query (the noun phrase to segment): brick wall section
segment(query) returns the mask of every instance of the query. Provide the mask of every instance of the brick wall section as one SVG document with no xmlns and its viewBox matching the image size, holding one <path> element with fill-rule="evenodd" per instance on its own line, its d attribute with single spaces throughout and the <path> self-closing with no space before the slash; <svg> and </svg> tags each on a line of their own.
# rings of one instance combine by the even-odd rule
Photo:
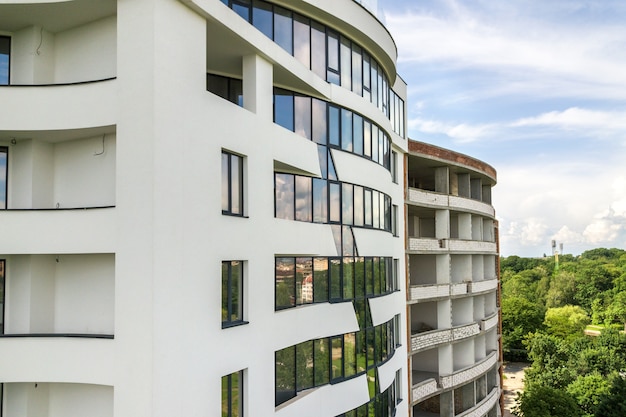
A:
<svg viewBox="0 0 626 417">
<path fill-rule="evenodd" d="M 497 177 L 496 170 L 488 164 L 466 155 L 425 143 L 411 140 L 408 141 L 409 152 L 422 156 L 428 156 L 458 165 L 462 165 L 476 170 L 486 175 L 496 181 Z"/>
</svg>

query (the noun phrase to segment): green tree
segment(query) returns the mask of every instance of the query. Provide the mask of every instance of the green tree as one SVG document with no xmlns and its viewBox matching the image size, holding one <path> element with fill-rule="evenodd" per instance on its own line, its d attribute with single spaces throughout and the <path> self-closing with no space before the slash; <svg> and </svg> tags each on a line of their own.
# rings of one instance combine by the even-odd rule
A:
<svg viewBox="0 0 626 417">
<path fill-rule="evenodd" d="M 580 375 L 567 387 L 566 392 L 572 396 L 580 407 L 589 415 L 592 416 L 603 397 L 609 393 L 611 385 L 607 379 L 599 373 L 595 372 L 587 375 Z"/>
<path fill-rule="evenodd" d="M 565 339 L 572 339 L 577 337 L 582 334 L 586 326 L 590 323 L 590 319 L 584 309 L 579 306 L 568 305 L 562 307 L 550 308 L 546 311 L 544 323 L 546 327 L 546 331 L 550 334 Z"/>
<path fill-rule="evenodd" d="M 502 317 L 503 347 L 504 353 L 509 356 L 517 351 L 525 351 L 523 340 L 529 333 L 537 331 L 541 329 L 544 315 L 542 309 L 534 303 L 523 297 L 511 297 L 507 298 L 502 301 Z"/>
<path fill-rule="evenodd" d="M 623 376 L 617 376 L 612 379 L 611 383 L 611 387 L 608 393 L 600 398 L 599 403 L 596 409 L 595 417 L 622 417 L 626 416 L 626 381 Z"/>
<path fill-rule="evenodd" d="M 562 270 L 561 270 L 550 280 L 549 289 L 546 296 L 546 307 L 550 308 L 557 307 L 561 307 L 567 305 L 571 305 L 575 303 L 576 285 L 576 281 L 574 273 Z"/>
<path fill-rule="evenodd" d="M 517 402 L 518 404 L 513 411 L 515 415 L 521 417 L 582 417 L 583 413 L 573 397 L 566 392 L 546 386 L 532 386 L 519 395 Z"/>
<path fill-rule="evenodd" d="M 526 369 L 525 376 L 526 388 L 537 385 L 555 388 L 564 388 L 572 382 L 575 377 L 572 373 L 570 366 L 570 357 L 571 345 L 560 338 L 554 336 L 538 332 L 528 336 L 524 342 L 528 352 L 528 356 L 532 364 Z"/>
<path fill-rule="evenodd" d="M 626 291 L 622 291 L 617 293 L 614 297 L 612 302 L 607 308 L 605 314 L 605 319 L 608 325 L 615 321 L 619 321 L 624 324 L 624 329 L 626 332 Z"/>
</svg>

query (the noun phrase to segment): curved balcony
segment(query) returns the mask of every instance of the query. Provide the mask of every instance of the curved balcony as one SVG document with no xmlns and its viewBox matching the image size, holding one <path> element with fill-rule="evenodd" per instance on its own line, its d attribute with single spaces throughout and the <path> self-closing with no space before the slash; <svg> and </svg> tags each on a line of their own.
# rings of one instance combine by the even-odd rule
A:
<svg viewBox="0 0 626 417">
<path fill-rule="evenodd" d="M 468 293 L 468 283 L 454 283 L 452 284 L 420 285 L 411 286 L 409 289 L 409 301 L 414 302 L 419 302 L 435 300 L 435 299 L 448 298 L 454 296 L 460 296 Z"/>
<path fill-rule="evenodd" d="M 481 417 L 487 415 L 499 401 L 500 395 L 500 389 L 496 387 L 497 388 L 492 389 L 485 399 L 484 398 L 481 402 L 471 409 L 457 415 L 456 417 Z"/>
<path fill-rule="evenodd" d="M 79 129 L 115 125 L 117 120 L 117 91 L 115 79 L 108 79 L 100 81 L 74 84 L 36 86 L 4 86 L 0 88 L 3 98 L 0 102 L 0 113 L 4 116 L 0 125 L 0 131 L 7 135 L 18 137 L 32 137 L 32 131 Z"/>
<path fill-rule="evenodd" d="M 411 399 L 412 403 L 420 402 L 429 397 L 437 393 L 439 389 L 437 382 L 434 378 L 432 378 L 420 382 L 412 387 L 411 394 Z"/>
<path fill-rule="evenodd" d="M 407 203 L 422 206 L 434 208 L 455 210 L 465 212 L 469 212 L 495 218 L 495 209 L 490 205 L 486 203 L 472 199 L 422 190 L 419 189 L 409 188 L 407 195 Z"/>
<path fill-rule="evenodd" d="M 58 382 L 114 385 L 114 341 L 105 339 L 56 337 L 1 337 L 0 342 L 0 380 L 5 383 L 34 381 L 43 382 Z"/>
<path fill-rule="evenodd" d="M 482 254 L 497 254 L 497 246 L 495 242 L 478 241 L 472 240 L 448 239 L 422 238 L 409 237 L 408 242 L 408 253 L 455 253 Z"/>
<path fill-rule="evenodd" d="M 489 280 L 477 281 L 473 281 L 468 283 L 468 293 L 475 294 L 494 291 L 498 288 L 498 279 L 491 279 Z"/>
<path fill-rule="evenodd" d="M 498 357 L 497 352 L 494 351 L 481 361 L 471 366 L 453 373 L 454 374 L 439 377 L 439 385 L 445 389 L 449 389 L 457 387 L 467 383 L 475 379 L 489 371 L 494 366 L 498 363 Z"/>
<path fill-rule="evenodd" d="M 493 314 L 493 315 L 482 320 L 481 321 L 480 327 L 482 332 L 485 332 L 490 330 L 497 326 L 499 317 L 497 312 Z"/>
<path fill-rule="evenodd" d="M 66 210 L 0 210 L 0 227 L 3 237 L 0 241 L 0 253 L 7 254 L 88 253 L 114 253 L 116 245 L 116 233 L 115 210 L 113 206 L 105 208 L 76 209 Z"/>
<path fill-rule="evenodd" d="M 422 333 L 414 334 L 411 337 L 411 353 L 430 348 L 443 344 L 459 341 L 476 335 L 480 333 L 480 326 L 476 323 L 471 323 L 471 324 L 455 327 L 451 329 L 447 329 L 435 330 Z"/>
</svg>

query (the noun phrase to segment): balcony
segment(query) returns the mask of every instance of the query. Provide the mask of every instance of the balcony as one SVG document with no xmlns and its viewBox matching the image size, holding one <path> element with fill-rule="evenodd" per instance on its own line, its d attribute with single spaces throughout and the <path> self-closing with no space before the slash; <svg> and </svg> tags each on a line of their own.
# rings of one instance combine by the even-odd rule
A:
<svg viewBox="0 0 626 417">
<path fill-rule="evenodd" d="M 411 391 L 412 395 L 411 399 L 412 403 L 420 402 L 438 392 L 439 388 L 435 379 L 431 378 L 423 381 L 413 386 Z"/>
<path fill-rule="evenodd" d="M 486 398 L 481 401 L 481 402 L 471 409 L 457 415 L 456 417 L 481 417 L 486 415 L 498 404 L 500 396 L 500 392 L 499 388 L 493 388 Z"/>
<path fill-rule="evenodd" d="M 495 291 L 498 287 L 498 279 L 491 279 L 489 280 L 477 281 L 473 281 L 468 283 L 468 292 L 472 294 L 476 294 L 486 292 Z"/>
<path fill-rule="evenodd" d="M 428 301 L 455 296 L 461 296 L 468 293 L 468 283 L 454 283 L 452 284 L 419 285 L 410 286 L 409 291 L 409 301 L 414 302 L 419 302 Z"/>
<path fill-rule="evenodd" d="M 482 320 L 481 321 L 480 327 L 482 332 L 484 332 L 488 331 L 492 329 L 498 325 L 498 320 L 499 318 L 497 313 L 495 313 L 495 314 L 489 317 Z"/>
<path fill-rule="evenodd" d="M 8 254 L 85 253 L 114 253 L 116 246 L 116 227 L 115 208 L 108 208 L 77 209 L 69 210 L 0 210 L 0 227 L 3 237 L 0 241 L 0 253 Z"/>
<path fill-rule="evenodd" d="M 495 217 L 495 209 L 489 204 L 472 199 L 423 190 L 411 188 L 409 188 L 407 195 L 407 203 L 428 207 L 442 209 L 448 209 L 465 212 L 470 212 L 490 217 Z"/>
<path fill-rule="evenodd" d="M 469 240 L 449 239 L 442 239 L 409 237 L 408 248 L 408 252 L 429 253 L 458 253 L 481 254 L 497 254 L 497 247 L 495 242 L 489 242 Z"/>
<path fill-rule="evenodd" d="M 471 366 L 458 371 L 450 375 L 442 376 L 439 377 L 439 385 L 445 389 L 450 389 L 464 384 L 474 379 L 487 372 L 498 363 L 498 357 L 497 352 L 494 351 L 481 361 Z"/>
<path fill-rule="evenodd" d="M 480 326 L 476 323 L 471 323 L 471 324 L 460 326 L 450 329 L 445 329 L 429 331 L 421 333 L 412 334 L 411 339 L 411 352 L 413 353 L 424 349 L 428 349 L 439 345 L 462 340 L 476 335 L 480 333 Z"/>
</svg>

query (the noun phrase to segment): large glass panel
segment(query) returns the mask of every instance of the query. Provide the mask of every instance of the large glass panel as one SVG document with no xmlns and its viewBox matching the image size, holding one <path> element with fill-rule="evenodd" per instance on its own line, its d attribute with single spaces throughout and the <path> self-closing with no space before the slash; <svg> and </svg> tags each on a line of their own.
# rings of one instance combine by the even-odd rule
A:
<svg viewBox="0 0 626 417">
<path fill-rule="evenodd" d="M 331 358 L 332 362 L 332 380 L 342 379 L 344 375 L 343 370 L 343 336 L 338 336 L 331 338 L 332 352 Z"/>
<path fill-rule="evenodd" d="M 328 266 L 329 268 L 328 258 L 314 258 L 313 285 L 313 292 L 314 302 L 324 302 L 328 301 L 329 297 L 328 289 L 329 275 Z"/>
<path fill-rule="evenodd" d="M 315 371 L 314 375 L 315 381 L 315 386 L 320 386 L 329 383 L 330 379 L 330 354 L 329 339 L 326 338 L 322 339 L 314 340 L 314 363 Z"/>
<path fill-rule="evenodd" d="M 377 125 L 372 124 L 372 160 L 378 162 L 379 158 L 378 147 L 378 139 L 380 130 Z"/>
<path fill-rule="evenodd" d="M 339 35 L 331 31 L 327 31 L 327 81 L 334 84 L 340 84 L 340 64 L 339 66 L 340 60 L 339 55 L 340 51 L 339 42 Z"/>
<path fill-rule="evenodd" d="M 293 93 L 285 90 L 275 89 L 274 94 L 274 122 L 279 125 L 284 127 L 290 131 L 294 131 L 294 100 Z"/>
<path fill-rule="evenodd" d="M 293 25 L 292 12 L 286 9 L 276 6 L 274 8 L 274 41 L 291 55 L 293 55 Z"/>
<path fill-rule="evenodd" d="M 371 101 L 371 85 L 370 78 L 371 76 L 370 57 L 365 51 L 363 54 L 363 96 L 369 101 Z"/>
<path fill-rule="evenodd" d="M 328 124 L 329 144 L 332 146 L 339 146 L 341 137 L 340 130 L 340 108 L 330 105 L 328 107 Z"/>
<path fill-rule="evenodd" d="M 342 275 L 343 283 L 343 300 L 349 300 L 354 299 L 354 257 L 344 257 L 343 260 L 343 277 Z"/>
<path fill-rule="evenodd" d="M 5 36 L 0 36 L 0 85 L 9 85 L 10 53 L 10 38 Z"/>
<path fill-rule="evenodd" d="M 296 298 L 295 293 L 295 258 L 276 258 L 275 274 L 276 310 L 292 307 L 294 307 Z"/>
<path fill-rule="evenodd" d="M 330 216 L 329 221 L 332 222 L 341 222 L 341 189 L 339 183 L 329 183 L 329 204 L 330 208 L 329 212 Z"/>
<path fill-rule="evenodd" d="M 353 113 L 346 109 L 341 109 L 341 146 L 344 151 L 352 152 L 353 148 L 353 120 L 352 122 Z"/>
<path fill-rule="evenodd" d="M 229 181 L 229 170 L 230 172 L 229 163 L 229 154 L 225 153 L 222 153 L 221 162 L 222 165 L 221 170 L 222 192 L 221 198 L 222 202 L 222 211 L 225 212 L 229 211 L 230 206 L 229 197 L 230 192 Z M 6 174 L 6 168 L 2 171 L 2 157 L 6 154 L 0 153 L 0 176 L 4 171 Z M 5 158 L 4 164 L 6 167 L 6 156 Z M 5 187 L 0 187 L 3 189 Z"/>
<path fill-rule="evenodd" d="M 222 323 L 231 323 L 243 320 L 243 311 L 242 307 L 243 293 L 242 295 L 243 287 L 242 283 L 243 279 L 243 263 L 239 261 L 227 261 L 222 263 Z"/>
<path fill-rule="evenodd" d="M 275 191 L 276 195 L 275 200 L 275 217 L 283 219 L 292 220 L 294 219 L 295 204 L 294 203 L 294 190 L 295 184 L 294 176 L 291 174 L 275 173 Z"/>
<path fill-rule="evenodd" d="M 320 223 L 328 223 L 328 198 L 327 200 L 328 192 L 327 181 L 315 178 L 317 179 L 313 179 L 313 222 Z"/>
<path fill-rule="evenodd" d="M 0 260 L 0 334 L 4 334 L 4 315 L 5 293 L 5 260 Z M 0 393 L 1 395 L 1 390 Z"/>
<path fill-rule="evenodd" d="M 273 38 L 273 18 L 272 5 L 264 1 L 254 0 L 253 5 L 253 20 L 252 22 L 255 27 L 264 34 L 271 39 Z"/>
<path fill-rule="evenodd" d="M 351 64 L 352 60 L 351 45 L 351 41 L 343 36 L 341 38 L 340 52 L 341 66 L 341 86 L 348 89 L 352 89 L 352 75 Z"/>
<path fill-rule="evenodd" d="M 352 225 L 353 223 L 354 202 L 353 199 L 353 188 L 352 184 L 342 183 L 342 223 L 345 225 Z"/>
<path fill-rule="evenodd" d="M 381 294 L 381 279 L 380 260 L 378 257 L 374 257 L 376 258 L 373 258 L 373 266 L 374 274 L 373 281 L 374 289 L 373 287 L 374 295 L 378 295 Z"/>
<path fill-rule="evenodd" d="M 378 88 L 378 67 L 376 61 L 372 60 L 371 63 L 371 85 L 372 103 L 377 106 L 378 106 L 379 101 Z"/>
<path fill-rule="evenodd" d="M 0 147 L 0 209 L 7 209 L 7 191 L 8 157 L 8 148 L 4 147 Z"/>
<path fill-rule="evenodd" d="M 373 227 L 377 229 L 381 227 L 380 220 L 380 211 L 379 194 L 377 191 L 373 191 L 372 194 L 372 209 Z"/>
<path fill-rule="evenodd" d="M 365 282 L 366 286 L 365 289 L 367 295 L 374 295 L 374 285 L 373 281 L 374 277 L 374 264 L 372 258 L 365 258 Z"/>
<path fill-rule="evenodd" d="M 277 406 L 296 396 L 296 376 L 295 353 L 295 345 L 278 351 L 275 354 L 275 375 L 276 379 L 275 396 L 275 405 Z"/>
<path fill-rule="evenodd" d="M 238 214 L 243 214 L 243 161 L 241 157 L 234 155 L 230 155 L 231 164 L 230 169 L 231 203 L 230 212 Z"/>
<path fill-rule="evenodd" d="M 314 344 L 312 340 L 298 344 L 296 347 L 296 387 L 297 391 L 300 391 L 312 388 L 314 385 L 313 352 Z"/>
<path fill-rule="evenodd" d="M 231 0 L 232 4 L 232 9 L 245 20 L 250 22 L 250 9 L 251 7 L 250 0 Z"/>
<path fill-rule="evenodd" d="M 356 244 L 352 230 L 351 226 L 342 226 L 342 250 L 343 256 L 353 256 L 357 255 L 357 249 Z"/>
<path fill-rule="evenodd" d="M 355 260 L 355 264 L 354 268 L 355 272 L 355 298 L 365 297 L 365 263 L 363 257 L 356 257 Z M 364 327 L 360 325 L 361 329 Z M 359 314 L 357 309 L 357 315 Z"/>
<path fill-rule="evenodd" d="M 323 145 L 327 145 L 327 103 L 321 100 L 316 99 L 312 99 L 312 139 L 317 143 Z"/>
<path fill-rule="evenodd" d="M 341 269 L 342 267 L 340 258 L 330 258 L 330 300 L 340 300 L 342 297 Z"/>
<path fill-rule="evenodd" d="M 312 210 L 313 206 L 312 199 L 312 181 L 311 177 L 297 176 L 295 178 L 296 193 L 295 208 L 295 219 L 300 221 L 311 222 L 312 220 Z"/>
<path fill-rule="evenodd" d="M 362 95 L 363 91 L 363 59 L 360 46 L 352 45 L 352 89 L 357 95 Z"/>
<path fill-rule="evenodd" d="M 356 336 L 355 333 L 349 333 L 344 335 L 344 376 L 347 378 L 356 374 L 357 370 L 356 340 Z"/>
<path fill-rule="evenodd" d="M 296 305 L 312 303 L 313 301 L 313 262 L 312 258 L 307 257 L 305 258 L 296 258 Z"/>
<path fill-rule="evenodd" d="M 363 117 L 362 117 L 354 113 L 353 118 L 353 145 L 354 147 L 353 152 L 359 155 L 363 155 L 364 138 L 363 121 Z"/>
<path fill-rule="evenodd" d="M 363 142 L 364 156 L 371 158 L 372 154 L 372 124 L 368 121 L 364 121 Z"/>
<path fill-rule="evenodd" d="M 309 19 L 296 14 L 294 17 L 294 57 L 303 64 L 306 68 L 310 68 L 311 62 L 311 31 Z"/>
<path fill-rule="evenodd" d="M 366 354 L 365 331 L 361 330 L 355 334 L 355 341 L 356 347 L 355 345 L 356 355 L 356 372 L 358 373 L 365 372 L 367 364 L 366 359 Z"/>
<path fill-rule="evenodd" d="M 310 140 L 312 138 L 311 125 L 311 118 L 312 114 L 311 103 L 311 98 L 306 96 L 295 96 L 294 100 L 295 116 L 295 133 Z"/>
<path fill-rule="evenodd" d="M 315 22 L 311 22 L 311 68 L 314 73 L 324 79 L 326 78 L 326 40 L 325 27 L 322 25 Z"/>
<path fill-rule="evenodd" d="M 373 222 L 372 217 L 372 190 L 368 189 L 364 189 L 364 225 L 368 226 L 372 226 Z"/>
<path fill-rule="evenodd" d="M 229 375 L 222 377 L 222 417 L 239 417 L 243 416 L 243 370 Z"/>
<path fill-rule="evenodd" d="M 359 186 L 354 186 L 354 226 L 364 226 L 364 192 L 363 187 Z"/>
<path fill-rule="evenodd" d="M 217 95 L 224 99 L 229 100 L 229 85 L 227 77 L 220 76 L 212 74 L 207 74 L 207 90 L 212 93 Z"/>
</svg>

